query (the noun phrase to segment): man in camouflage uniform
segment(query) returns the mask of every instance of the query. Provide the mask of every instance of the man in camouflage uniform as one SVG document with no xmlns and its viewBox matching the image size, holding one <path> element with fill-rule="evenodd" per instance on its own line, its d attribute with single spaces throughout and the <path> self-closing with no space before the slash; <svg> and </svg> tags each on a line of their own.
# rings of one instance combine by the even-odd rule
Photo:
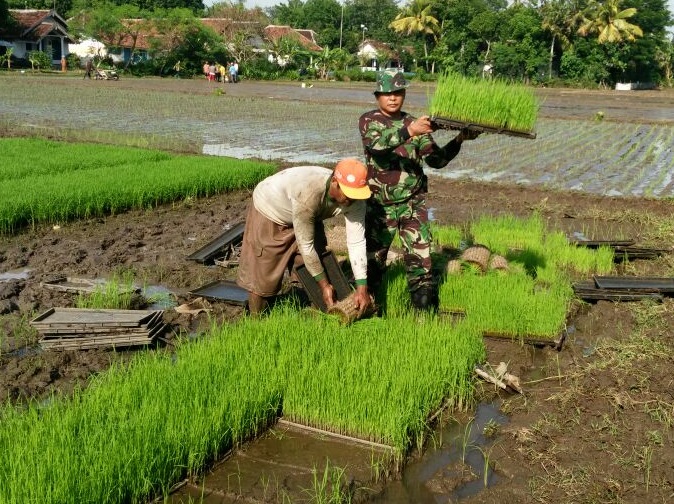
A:
<svg viewBox="0 0 674 504">
<path fill-rule="evenodd" d="M 464 129 L 444 147 L 438 147 L 431 135 L 434 128 L 428 116 L 416 118 L 401 110 L 404 102 L 406 89 L 409 85 L 402 72 L 386 71 L 378 74 L 375 95 L 378 108 L 361 115 L 359 124 L 368 170 L 368 182 L 373 195 L 367 202 L 366 233 L 369 262 L 368 278 L 372 280 L 380 279 L 383 273 L 389 248 L 397 231 L 403 244 L 408 286 L 413 304 L 417 309 L 437 309 L 438 303 L 437 285 L 431 274 L 431 247 L 432 239 L 425 196 L 427 189 L 427 178 L 423 170 L 423 162 L 433 168 L 444 168 L 459 152 L 463 140 L 476 138 L 478 134 Z"/>
</svg>

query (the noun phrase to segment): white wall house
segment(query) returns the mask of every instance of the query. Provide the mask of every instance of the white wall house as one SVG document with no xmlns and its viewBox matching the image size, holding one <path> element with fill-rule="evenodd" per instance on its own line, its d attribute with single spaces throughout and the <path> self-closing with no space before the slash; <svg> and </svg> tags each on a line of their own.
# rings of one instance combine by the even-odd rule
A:
<svg viewBox="0 0 674 504">
<path fill-rule="evenodd" d="M 3 33 L 2 39 L 13 47 L 13 56 L 17 58 L 27 58 L 29 53 L 33 51 L 42 51 L 51 56 L 53 65 L 59 65 L 62 57 L 69 54 L 69 44 L 75 42 L 73 38 L 68 32 L 68 27 L 66 22 L 55 10 L 19 9 L 10 9 L 9 13 L 16 22 L 17 28 L 12 32 Z"/>
<path fill-rule="evenodd" d="M 398 53 L 391 48 L 388 44 L 369 39 L 364 39 L 360 45 L 359 50 L 356 55 L 361 65 L 362 72 L 369 71 L 380 71 L 386 69 L 392 68 L 403 71 L 404 69 Z"/>
</svg>

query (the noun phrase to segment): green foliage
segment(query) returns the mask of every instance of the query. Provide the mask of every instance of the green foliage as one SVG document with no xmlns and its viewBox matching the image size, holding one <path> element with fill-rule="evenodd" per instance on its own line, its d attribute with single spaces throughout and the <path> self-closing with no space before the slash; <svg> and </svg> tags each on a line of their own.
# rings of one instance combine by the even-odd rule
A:
<svg viewBox="0 0 674 504">
<path fill-rule="evenodd" d="M 52 69 L 52 61 L 51 56 L 46 53 L 42 51 L 32 51 L 28 53 L 28 58 L 30 62 L 33 69 L 38 70 L 44 71 Z"/>
</svg>

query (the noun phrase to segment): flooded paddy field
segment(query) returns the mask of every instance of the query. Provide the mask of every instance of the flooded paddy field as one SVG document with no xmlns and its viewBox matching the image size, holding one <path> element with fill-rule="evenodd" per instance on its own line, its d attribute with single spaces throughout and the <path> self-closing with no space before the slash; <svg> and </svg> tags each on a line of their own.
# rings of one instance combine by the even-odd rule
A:
<svg viewBox="0 0 674 504">
<path fill-rule="evenodd" d="M 302 88 L 298 82 L 272 83 L 244 82 L 226 85 L 198 80 L 154 79 L 125 79 L 115 82 L 89 82 L 81 79 L 25 76 L 0 77 L 0 124 L 36 134 L 58 136 L 64 131 L 85 132 L 89 139 L 104 142 L 123 135 L 136 136 L 138 143 L 181 146 L 211 155 L 271 160 L 292 164 L 329 164 L 348 156 L 360 156 L 362 149 L 357 128 L 358 115 L 375 105 L 370 84 L 316 83 L 310 88 Z M 672 176 L 674 169 L 674 91 L 596 91 L 539 89 L 541 107 L 535 140 L 486 133 L 463 148 L 462 155 L 446 169 L 429 173 L 442 177 L 540 186 L 552 189 L 575 190 L 612 196 L 638 196 L 665 197 L 674 195 Z M 434 88 L 428 83 L 414 83 L 407 93 L 406 110 L 421 115 Z M 450 140 L 453 132 L 440 130 L 434 135 L 439 144 Z"/>
<path fill-rule="evenodd" d="M 203 477 L 188 481 L 171 496 L 170 502 L 317 502 L 337 486 L 343 502 L 419 503 L 668 502 L 674 497 L 673 399 L 671 391 L 674 309 L 670 298 L 659 304 L 601 302 L 570 307 L 569 333 L 561 351 L 502 341 L 486 341 L 489 363 L 505 362 L 522 381 L 525 395 L 497 391 L 491 385 L 476 381 L 476 402 L 468 412 L 453 418 L 441 414 L 422 454 L 413 453 L 399 476 L 380 469 L 377 450 L 277 425 L 260 439 L 238 448 Z M 674 234 L 671 181 L 674 116 L 672 91 L 621 92 L 541 89 L 542 107 L 535 141 L 488 134 L 465 146 L 459 157 L 430 181 L 429 203 L 438 222 L 457 225 L 486 214 L 541 212 L 550 225 L 595 238 L 633 238 L 640 244 L 671 249 Z M 301 88 L 299 83 L 243 83 L 222 87 L 225 94 L 215 94 L 216 85 L 200 80 L 127 79 L 96 82 L 74 77 L 0 76 L 0 127 L 7 133 L 162 147 L 193 152 L 279 160 L 282 164 L 331 163 L 344 156 L 361 154 L 356 117 L 374 104 L 370 84 L 314 83 L 313 88 Z M 47 307 L 72 304 L 71 296 L 43 291 L 38 284 L 57 271 L 88 278 L 104 277 L 121 267 L 142 271 L 150 283 L 184 298 L 190 289 L 218 278 L 231 278 L 234 271 L 195 264 L 184 258 L 244 215 L 249 193 L 238 193 L 69 224 L 58 229 L 42 228 L 0 239 L 0 321 L 4 332 L 0 342 L 0 400 L 48 396 L 52 390 L 68 391 L 110 365 L 113 358 L 107 351 L 41 352 L 26 321 Z M 672 255 L 620 265 L 620 272 L 634 275 L 673 276 Z M 431 88 L 416 82 L 408 96 L 409 111 L 422 113 Z M 175 317 L 175 323 L 197 333 L 210 325 L 209 317 Z M 232 322 L 242 315 L 241 307 L 215 306 L 212 316 Z M 451 132 L 437 132 L 439 143 L 451 137 Z"/>
</svg>

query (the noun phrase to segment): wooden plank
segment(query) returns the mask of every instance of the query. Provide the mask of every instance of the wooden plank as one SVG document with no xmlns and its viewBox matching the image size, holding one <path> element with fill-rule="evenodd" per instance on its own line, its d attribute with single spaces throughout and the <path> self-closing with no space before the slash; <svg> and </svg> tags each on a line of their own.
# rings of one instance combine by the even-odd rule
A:
<svg viewBox="0 0 674 504">
<path fill-rule="evenodd" d="M 616 247 L 627 247 L 635 244 L 635 240 L 631 239 L 610 239 L 598 240 L 590 239 L 586 240 L 582 239 L 570 239 L 568 243 L 580 246 L 584 246 L 590 248 L 597 248 L 601 246 Z"/>
<path fill-rule="evenodd" d="M 233 304 L 245 306 L 248 300 L 248 292 L 233 281 L 227 280 L 218 280 L 202 286 L 189 292 L 190 295 L 220 301 L 233 303 Z"/>
<path fill-rule="evenodd" d="M 134 339 L 94 340 L 41 340 L 40 344 L 43 349 L 56 350 L 75 350 L 98 349 L 104 349 L 116 347 L 123 348 L 134 346 L 143 346 L 152 344 L 152 338 L 146 338 L 142 339 Z"/>
<path fill-rule="evenodd" d="M 393 447 L 385 444 L 334 432 L 329 430 L 321 429 L 280 418 L 278 424 L 297 430 L 314 433 L 324 436 L 331 437 L 339 440 L 362 445 L 384 451 L 393 451 Z"/>
<path fill-rule="evenodd" d="M 646 300 L 649 299 L 660 303 L 663 299 L 663 294 L 649 290 L 627 289 L 605 289 L 597 288 L 594 282 L 579 282 L 573 284 L 574 294 L 579 298 L 586 301 L 596 301 L 600 300 L 615 301 L 622 301 L 626 302 Z"/>
<path fill-rule="evenodd" d="M 92 293 L 99 289 L 105 289 L 107 281 L 103 280 L 98 281 L 73 277 L 63 277 L 55 280 L 42 282 L 41 281 L 40 286 L 46 289 L 72 293 Z M 128 294 L 134 292 L 140 292 L 140 289 L 133 287 L 119 286 L 119 294 Z"/>
<path fill-rule="evenodd" d="M 334 253 L 330 251 L 326 251 L 320 257 L 322 263 L 325 269 L 325 273 L 328 280 L 334 287 L 337 301 L 343 300 L 351 294 L 351 289 L 345 276 L 338 263 Z M 303 287 L 313 304 L 323 312 L 327 312 L 327 307 L 323 300 L 321 291 L 313 277 L 308 271 L 303 263 L 294 269 Z"/>
<path fill-rule="evenodd" d="M 62 308 L 53 308 L 35 318 L 30 322 L 31 326 L 38 328 L 52 328 L 83 327 L 102 327 L 106 326 L 129 327 L 135 327 L 150 320 L 152 316 L 156 314 L 156 310 L 121 310 Z"/>
<path fill-rule="evenodd" d="M 489 133 L 502 134 L 531 139 L 536 139 L 536 134 L 534 133 L 511 130 L 505 128 L 501 128 L 489 126 L 472 122 L 460 121 L 443 117 L 435 117 L 431 117 L 431 122 L 436 128 L 456 130 L 466 129 L 482 133 Z"/>
<path fill-rule="evenodd" d="M 626 276 L 600 276 L 596 275 L 592 277 L 597 288 L 602 289 L 625 290 L 623 289 L 665 293 L 663 292 L 674 292 L 674 278 L 670 277 L 648 277 Z"/>
<path fill-rule="evenodd" d="M 212 261 L 214 257 L 230 244 L 241 242 L 245 228 L 245 222 L 239 222 L 229 229 L 225 231 L 208 243 L 187 257 L 187 259 L 196 261 L 200 263 L 206 264 Z"/>
<path fill-rule="evenodd" d="M 538 346 L 551 346 L 561 350 L 566 337 L 566 331 L 563 331 L 561 335 L 558 335 L 556 339 L 547 339 L 539 336 L 529 335 L 516 335 L 509 333 L 505 333 L 497 331 L 483 331 L 482 336 L 488 338 L 513 340 L 519 342 L 521 341 L 527 344 Z"/>
</svg>

